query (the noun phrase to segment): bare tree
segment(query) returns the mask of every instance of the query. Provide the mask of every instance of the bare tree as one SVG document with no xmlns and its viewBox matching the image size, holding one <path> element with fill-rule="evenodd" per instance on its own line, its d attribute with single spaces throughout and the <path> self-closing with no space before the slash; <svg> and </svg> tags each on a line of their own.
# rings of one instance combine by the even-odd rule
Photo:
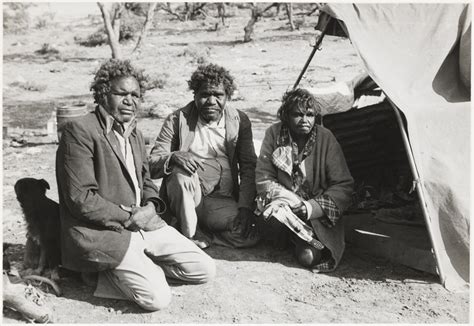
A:
<svg viewBox="0 0 474 326">
<path fill-rule="evenodd" d="M 291 3 L 287 3 L 285 4 L 288 17 L 291 30 L 292 31 L 296 30 L 295 29 L 295 26 L 293 20 L 293 4 Z"/>
<path fill-rule="evenodd" d="M 221 20 L 222 24 L 224 27 L 226 26 L 225 21 L 225 16 L 226 12 L 225 3 L 218 3 L 216 4 L 217 6 L 218 16 Z"/>
<path fill-rule="evenodd" d="M 263 13 L 267 11 L 273 7 L 277 5 L 277 3 L 273 3 L 268 6 L 264 9 L 260 9 L 256 3 L 251 3 L 251 17 L 244 29 L 245 34 L 244 35 L 244 42 L 250 42 L 252 39 L 252 35 L 254 30 L 254 26 L 257 21 L 262 17 Z"/>
<path fill-rule="evenodd" d="M 193 3 L 189 4 L 188 2 L 185 2 L 185 11 L 184 15 L 185 17 L 185 21 L 190 20 L 194 20 L 197 16 L 201 14 L 206 15 L 206 13 L 203 8 L 205 7 L 207 3 Z"/>
<path fill-rule="evenodd" d="M 170 1 L 165 3 L 160 3 L 158 9 L 166 12 L 172 15 L 181 21 L 193 20 L 197 18 L 197 16 L 202 15 L 207 16 L 206 11 L 205 13 L 204 7 L 209 3 L 191 3 L 185 2 L 183 10 L 174 10 L 171 6 Z"/>
<path fill-rule="evenodd" d="M 157 5 L 156 1 L 151 3 L 149 3 L 149 6 L 146 14 L 145 21 L 143 25 L 142 30 L 136 45 L 132 52 L 133 53 L 139 50 L 141 47 L 146 37 L 146 34 L 153 19 L 155 9 Z"/>
<path fill-rule="evenodd" d="M 120 20 L 123 8 L 123 5 L 119 3 L 111 3 L 111 7 L 108 9 L 105 4 L 101 2 L 97 2 L 101 12 L 105 27 L 112 53 L 112 58 L 120 59 L 122 57 L 119 43 L 120 29 Z"/>
</svg>

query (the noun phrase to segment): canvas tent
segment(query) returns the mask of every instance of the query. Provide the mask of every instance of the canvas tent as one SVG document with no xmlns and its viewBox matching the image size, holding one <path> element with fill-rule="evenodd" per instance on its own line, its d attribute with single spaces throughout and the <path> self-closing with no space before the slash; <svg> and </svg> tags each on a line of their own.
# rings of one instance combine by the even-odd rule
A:
<svg viewBox="0 0 474 326">
<path fill-rule="evenodd" d="M 421 201 L 442 284 L 449 290 L 468 290 L 469 283 L 470 177 L 470 67 L 471 9 L 470 4 L 329 4 L 323 9 L 325 13 L 343 22 L 343 27 L 362 61 L 368 74 L 387 96 L 392 106 L 402 111 L 406 120 L 406 137 L 405 149 L 411 158 L 417 191 Z"/>
</svg>

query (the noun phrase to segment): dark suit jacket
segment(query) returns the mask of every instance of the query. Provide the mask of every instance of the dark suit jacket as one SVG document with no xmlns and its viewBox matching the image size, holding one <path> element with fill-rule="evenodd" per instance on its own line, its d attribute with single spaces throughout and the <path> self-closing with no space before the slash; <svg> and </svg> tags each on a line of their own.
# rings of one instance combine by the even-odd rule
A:
<svg viewBox="0 0 474 326">
<path fill-rule="evenodd" d="M 255 170 L 257 158 L 255 152 L 252 135 L 251 123 L 246 114 L 227 105 L 224 112 L 226 131 L 226 149 L 229 160 L 233 182 L 233 197 L 238 202 L 238 206 L 253 209 L 256 192 L 255 183 Z M 150 169 L 152 178 L 160 178 L 165 176 L 164 171 L 164 164 L 173 151 L 188 151 L 194 139 L 196 126 L 198 119 L 198 112 L 193 101 L 184 107 L 170 114 L 165 121 L 152 149 L 150 161 Z M 160 190 L 163 198 L 165 181 Z"/>
<path fill-rule="evenodd" d="M 127 230 L 113 231 L 110 226 L 121 224 L 129 218 L 129 214 L 120 208 L 120 203 L 129 206 L 135 203 L 135 191 L 116 137 L 113 131 L 107 131 L 105 118 L 97 107 L 95 111 L 83 117 L 66 123 L 63 130 L 56 157 L 56 173 L 60 205 L 61 229 L 62 263 L 64 267 L 77 271 L 88 272 L 99 271 L 114 268 L 120 263 L 129 245 L 131 233 Z M 135 128 L 129 137 L 134 159 L 137 177 L 142 195 L 142 205 L 150 200 L 159 202 L 158 191 L 149 176 L 148 163 L 143 135 Z"/>
</svg>

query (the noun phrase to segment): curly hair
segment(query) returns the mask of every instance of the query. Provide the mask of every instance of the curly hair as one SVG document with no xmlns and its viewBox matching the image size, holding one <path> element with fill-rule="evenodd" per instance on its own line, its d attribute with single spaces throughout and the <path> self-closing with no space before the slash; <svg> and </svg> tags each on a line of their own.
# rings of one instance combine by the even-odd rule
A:
<svg viewBox="0 0 474 326">
<path fill-rule="evenodd" d="M 227 97 L 230 98 L 236 89 L 236 85 L 234 83 L 234 78 L 230 75 L 229 71 L 222 67 L 215 64 L 210 64 L 206 65 L 200 65 L 193 73 L 188 83 L 189 89 L 193 91 L 195 95 L 203 83 L 207 83 L 213 86 L 218 86 L 221 84 L 223 84 L 225 91 Z"/>
<path fill-rule="evenodd" d="M 98 104 L 102 104 L 105 98 L 110 91 L 111 85 L 111 81 L 117 78 L 126 77 L 134 77 L 138 82 L 140 89 L 140 98 L 143 98 L 146 89 L 147 77 L 143 74 L 143 70 L 134 67 L 129 60 L 109 59 L 100 66 L 96 73 L 93 81 L 89 90 L 93 91 L 94 102 Z"/>
<path fill-rule="evenodd" d="M 307 89 L 298 88 L 287 91 L 282 98 L 282 103 L 277 113 L 277 117 L 283 122 L 288 122 L 289 113 L 294 107 L 298 108 L 300 111 L 305 112 L 311 110 L 317 115 L 321 115 L 322 102 L 312 95 Z"/>
</svg>

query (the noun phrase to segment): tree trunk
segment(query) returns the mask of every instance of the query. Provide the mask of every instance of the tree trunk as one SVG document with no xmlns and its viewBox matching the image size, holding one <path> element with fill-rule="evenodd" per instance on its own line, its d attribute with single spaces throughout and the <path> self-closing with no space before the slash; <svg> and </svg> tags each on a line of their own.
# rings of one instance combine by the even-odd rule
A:
<svg viewBox="0 0 474 326">
<path fill-rule="evenodd" d="M 184 18 L 184 21 L 188 21 L 189 19 L 190 14 L 191 10 L 191 7 L 189 3 L 187 2 L 185 2 L 185 6 L 184 15 L 183 14 Z"/>
<path fill-rule="evenodd" d="M 251 13 L 251 17 L 244 29 L 245 34 L 244 35 L 244 42 L 250 42 L 252 39 L 252 35 L 254 30 L 254 26 L 257 21 L 260 17 L 258 8 L 256 4 L 254 4 L 256 3 L 252 4 Z"/>
<path fill-rule="evenodd" d="M 97 2 L 98 5 L 101 11 L 104 22 L 105 28 L 108 36 L 109 44 L 112 54 L 112 58 L 117 59 L 121 59 L 122 56 L 118 39 L 119 35 L 120 22 L 114 19 L 114 27 L 112 24 L 110 13 L 105 7 L 103 3 Z M 118 25 L 117 33 L 114 28 L 115 27 L 116 29 Z M 115 18 L 115 13 L 114 16 Z"/>
<path fill-rule="evenodd" d="M 267 11 L 274 6 L 275 6 L 275 3 L 273 3 L 268 6 L 264 9 L 263 10 L 259 9 L 256 3 L 252 3 L 251 6 L 251 18 L 247 24 L 244 29 L 245 34 L 244 35 L 244 42 L 249 42 L 252 40 L 252 36 L 255 24 L 258 20 L 263 14 L 263 13 Z"/>
<path fill-rule="evenodd" d="M 148 12 L 147 10 L 145 21 L 140 35 L 140 36 L 134 49 L 132 52 L 133 53 L 141 48 L 141 47 L 143 43 L 150 25 L 153 19 L 155 9 L 157 5 L 156 1 L 149 4 Z"/>
<path fill-rule="evenodd" d="M 218 16 L 221 20 L 223 26 L 225 27 L 225 4 L 223 3 L 217 3 Z"/>
<path fill-rule="evenodd" d="M 110 9 L 112 19 L 111 22 L 117 42 L 120 42 L 120 36 L 121 16 L 124 6 L 120 3 L 113 3 L 112 6 L 111 11 Z"/>
<path fill-rule="evenodd" d="M 295 29 L 295 26 L 293 20 L 293 7 L 292 3 L 287 3 L 285 4 L 288 17 L 291 30 L 292 31 L 296 30 Z"/>
</svg>

